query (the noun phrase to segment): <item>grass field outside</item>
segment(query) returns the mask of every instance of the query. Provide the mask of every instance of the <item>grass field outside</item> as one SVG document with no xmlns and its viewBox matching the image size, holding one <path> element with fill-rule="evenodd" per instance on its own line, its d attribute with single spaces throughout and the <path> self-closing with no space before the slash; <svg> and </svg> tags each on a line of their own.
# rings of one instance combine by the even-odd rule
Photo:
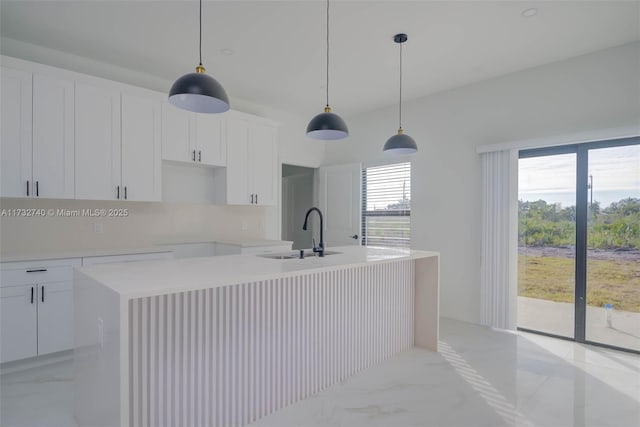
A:
<svg viewBox="0 0 640 427">
<path fill-rule="evenodd" d="M 613 251 L 606 253 L 600 252 L 589 258 L 587 272 L 587 305 L 601 307 L 608 303 L 612 304 L 615 310 L 635 312 L 640 312 L 640 252 L 618 254 Z M 518 295 L 558 302 L 574 302 L 574 276 L 575 264 L 569 251 L 549 251 L 545 254 L 540 250 L 532 250 L 528 247 L 521 247 L 519 251 L 518 270 Z"/>
</svg>

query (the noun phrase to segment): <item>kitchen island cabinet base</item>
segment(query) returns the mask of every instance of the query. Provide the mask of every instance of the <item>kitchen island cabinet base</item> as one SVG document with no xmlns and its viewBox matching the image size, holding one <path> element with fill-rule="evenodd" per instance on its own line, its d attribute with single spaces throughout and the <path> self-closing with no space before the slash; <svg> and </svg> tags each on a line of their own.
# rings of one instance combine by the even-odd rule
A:
<svg viewBox="0 0 640 427">
<path fill-rule="evenodd" d="M 93 298 L 95 307 L 86 303 L 77 327 L 76 394 L 76 415 L 81 425 L 164 426 L 242 426 L 313 394 L 414 345 L 437 351 L 438 325 L 438 280 L 439 256 L 395 260 L 316 271 L 306 271 L 295 275 L 203 289 L 130 299 L 119 297 L 82 272 L 76 272 L 76 290 L 85 294 L 77 298 L 78 304 Z M 96 316 L 102 321 L 102 336 L 96 343 Z"/>
</svg>

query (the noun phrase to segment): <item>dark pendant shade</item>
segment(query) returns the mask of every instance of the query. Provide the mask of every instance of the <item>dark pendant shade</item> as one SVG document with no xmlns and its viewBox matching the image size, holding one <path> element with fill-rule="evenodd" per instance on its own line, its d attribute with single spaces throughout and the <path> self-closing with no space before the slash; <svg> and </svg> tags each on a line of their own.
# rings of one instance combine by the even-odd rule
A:
<svg viewBox="0 0 640 427">
<path fill-rule="evenodd" d="M 329 25 L 329 0 L 326 0 L 326 105 L 323 113 L 318 114 L 312 118 L 307 127 L 306 133 L 308 137 L 319 140 L 338 140 L 348 137 L 348 129 L 346 124 L 341 117 L 331 112 L 329 104 Z"/>
<path fill-rule="evenodd" d="M 400 131 L 395 135 L 394 135 L 387 140 L 384 146 L 383 151 L 386 153 L 398 155 L 404 155 L 413 154 L 417 152 L 417 145 L 415 141 L 410 136 L 403 133 Z"/>
<path fill-rule="evenodd" d="M 229 110 L 230 106 L 228 97 L 223 87 L 212 77 L 202 72 L 195 72 L 186 74 L 177 79 L 170 89 L 169 98 L 169 102 L 179 108 L 198 113 L 221 113 Z"/>
<path fill-rule="evenodd" d="M 418 148 L 416 142 L 409 136 L 403 133 L 402 122 L 402 44 L 408 40 L 407 34 L 400 33 L 395 35 L 393 39 L 395 43 L 399 44 L 400 48 L 399 62 L 400 66 L 399 79 L 399 127 L 398 132 L 387 140 L 383 148 L 383 152 L 395 155 L 407 155 L 416 153 Z"/>
<path fill-rule="evenodd" d="M 348 136 L 348 129 L 346 124 L 342 118 L 336 114 L 326 111 L 319 114 L 312 118 L 307 127 L 306 133 L 310 138 L 322 140 L 336 140 L 344 138 Z"/>
</svg>

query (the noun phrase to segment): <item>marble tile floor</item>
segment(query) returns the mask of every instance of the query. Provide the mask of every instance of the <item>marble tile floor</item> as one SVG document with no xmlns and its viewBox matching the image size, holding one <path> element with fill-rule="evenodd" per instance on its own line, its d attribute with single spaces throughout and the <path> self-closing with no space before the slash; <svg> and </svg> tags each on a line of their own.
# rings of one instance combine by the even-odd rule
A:
<svg viewBox="0 0 640 427">
<path fill-rule="evenodd" d="M 378 426 L 393 427 L 416 426 L 640 426 L 640 356 L 599 348 L 532 334 L 504 332 L 443 318 L 441 325 L 441 351 L 437 353 L 415 349 L 397 355 L 317 394 L 281 410 L 252 424 L 256 427 L 319 426 Z M 61 361 L 47 366 L 3 374 L 0 378 L 0 425 L 4 427 L 33 426 L 75 426 L 72 411 L 73 388 L 71 361 Z"/>
</svg>

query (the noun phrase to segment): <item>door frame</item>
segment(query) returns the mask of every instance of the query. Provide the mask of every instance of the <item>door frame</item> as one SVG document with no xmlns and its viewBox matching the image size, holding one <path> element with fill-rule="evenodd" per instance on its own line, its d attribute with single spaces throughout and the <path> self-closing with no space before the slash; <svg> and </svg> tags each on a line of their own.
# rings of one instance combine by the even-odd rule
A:
<svg viewBox="0 0 640 427">
<path fill-rule="evenodd" d="M 574 338 L 525 328 L 517 327 L 518 330 L 549 336 L 592 345 L 639 354 L 638 350 L 614 346 L 609 344 L 591 341 L 586 339 L 586 325 L 587 259 L 588 191 L 588 154 L 589 150 L 634 145 L 640 145 L 640 136 L 624 138 L 539 148 L 525 149 L 519 150 L 518 159 L 576 153 L 576 232 L 574 306 Z"/>
</svg>

